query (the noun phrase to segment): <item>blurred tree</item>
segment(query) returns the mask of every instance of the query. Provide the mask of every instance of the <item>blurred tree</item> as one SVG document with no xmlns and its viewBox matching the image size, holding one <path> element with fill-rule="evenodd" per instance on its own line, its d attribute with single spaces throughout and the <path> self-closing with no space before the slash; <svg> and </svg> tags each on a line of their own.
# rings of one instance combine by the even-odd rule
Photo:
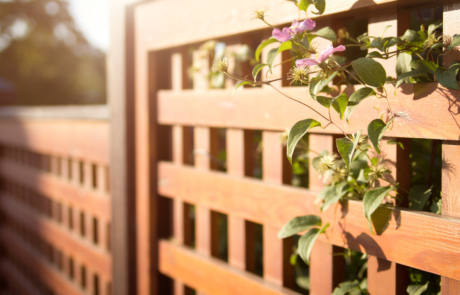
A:
<svg viewBox="0 0 460 295">
<path fill-rule="evenodd" d="M 11 104 L 20 105 L 51 105 L 74 104 L 98 104 L 106 102 L 105 78 L 105 53 L 91 45 L 77 28 L 73 19 L 68 10 L 68 3 L 63 0 L 0 0 L 0 79 L 8 82 L 14 87 L 15 97 Z M 3 96 L 0 91 L 0 104 Z"/>
</svg>

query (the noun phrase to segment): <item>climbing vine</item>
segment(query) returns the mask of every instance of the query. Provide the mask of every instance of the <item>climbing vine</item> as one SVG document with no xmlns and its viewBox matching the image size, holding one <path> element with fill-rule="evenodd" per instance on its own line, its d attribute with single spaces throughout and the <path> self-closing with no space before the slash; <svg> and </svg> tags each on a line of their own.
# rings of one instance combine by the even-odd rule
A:
<svg viewBox="0 0 460 295">
<path fill-rule="evenodd" d="M 303 150 L 302 154 L 313 153 L 317 155 L 310 160 L 314 168 L 322 177 L 326 185 L 316 198 L 321 211 L 329 210 L 334 204 L 346 200 L 362 200 L 364 213 L 372 233 L 376 232 L 372 222 L 372 215 L 383 202 L 390 207 L 399 205 L 406 198 L 412 209 L 420 210 L 426 206 L 432 192 L 431 184 L 423 184 L 412 186 L 408 192 L 396 182 L 391 182 L 391 173 L 382 160 L 381 153 L 381 141 L 386 131 L 394 128 L 395 116 L 389 100 L 389 92 L 406 83 L 416 83 L 437 82 L 446 88 L 459 89 L 457 74 L 460 68 L 460 61 L 455 61 L 448 67 L 442 66 L 442 58 L 460 44 L 460 35 L 448 36 L 442 35 L 441 22 L 435 22 L 428 25 L 422 24 L 419 31 L 407 30 L 402 36 L 383 37 L 387 27 L 380 36 L 370 36 L 366 33 L 355 38 L 350 37 L 343 29 L 336 34 L 330 27 L 317 28 L 315 21 L 308 17 L 308 8 L 312 5 L 314 14 L 321 15 L 325 10 L 326 5 L 325 0 L 291 0 L 297 7 L 300 15 L 305 13 L 306 19 L 295 19 L 289 27 L 277 28 L 269 23 L 266 16 L 267 9 L 262 8 L 254 11 L 254 17 L 273 29 L 271 37 L 261 43 L 254 54 L 259 63 L 254 66 L 251 79 L 244 77 L 238 77 L 229 71 L 229 59 L 223 57 L 214 63 L 212 69 L 213 73 L 222 73 L 238 81 L 233 92 L 244 85 L 257 86 L 265 85 L 272 88 L 286 98 L 294 101 L 313 112 L 315 117 L 304 119 L 293 125 L 287 133 L 287 156 L 291 164 L 295 158 L 295 151 Z M 321 234 L 326 234 L 329 223 L 323 224 L 321 215 L 296 216 L 279 231 L 279 238 L 286 238 L 304 232 L 298 241 L 297 254 L 308 264 L 310 260 L 310 254 L 315 242 Z M 366 136 L 361 129 L 351 134 L 344 131 L 330 113 L 337 112 L 340 120 L 345 120 L 349 124 L 353 114 L 361 102 L 372 97 L 386 102 L 386 110 L 377 109 L 376 118 L 368 124 Z M 326 129 L 333 125 L 343 136 L 336 139 L 337 154 L 325 151 L 311 151 L 303 141 L 306 134 L 313 128 Z M 310 98 L 317 103 L 315 107 L 288 95 L 274 85 L 274 81 L 287 80 L 295 85 L 308 85 Z M 269 80 L 259 74 L 264 67 L 268 72 L 273 73 L 273 68 L 281 64 L 275 64 L 276 57 L 284 51 L 289 51 L 291 58 L 283 62 L 293 64 L 288 75 Z M 350 78 L 361 85 L 350 96 L 343 92 L 334 97 L 327 95 L 329 85 L 334 79 L 347 82 Z M 333 54 L 346 51 L 348 47 L 357 47 L 369 53 L 364 57 L 348 61 Z M 357 280 L 342 283 L 337 290 L 338 294 L 346 294 L 353 290 L 364 291 L 366 287 L 362 281 Z M 333 42 L 337 42 L 337 35 L 341 38 L 347 38 L 352 44 L 336 46 L 330 45 L 319 53 L 317 49 L 316 38 L 322 38 Z M 396 78 L 389 77 L 380 62 L 392 58 L 397 58 Z M 426 288 L 428 283 L 410 286 L 409 293 Z M 263 63 L 259 62 L 264 47 L 277 45 L 268 51 Z M 436 213 L 440 213 L 440 203 L 432 201 L 431 210 Z M 402 142 L 388 141 L 387 144 L 396 144 L 403 148 Z M 327 109 L 327 115 L 323 115 L 319 108 Z M 327 122 L 321 124 L 318 120 Z M 390 91 L 388 85 L 392 85 Z"/>
</svg>

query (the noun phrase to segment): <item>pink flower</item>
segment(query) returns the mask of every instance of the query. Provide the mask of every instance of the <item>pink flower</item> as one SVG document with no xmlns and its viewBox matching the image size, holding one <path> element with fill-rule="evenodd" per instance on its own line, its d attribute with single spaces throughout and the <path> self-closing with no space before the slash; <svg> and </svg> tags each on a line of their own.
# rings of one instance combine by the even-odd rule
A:
<svg viewBox="0 0 460 295">
<path fill-rule="evenodd" d="M 309 58 L 301 59 L 296 61 L 296 66 L 300 68 L 301 67 L 318 65 L 324 62 L 335 52 L 341 51 L 345 51 L 347 49 L 342 45 L 341 45 L 335 48 L 334 49 L 332 45 L 330 45 L 325 49 L 318 55 L 317 59 Z"/>
<path fill-rule="evenodd" d="M 291 39 L 292 36 L 298 33 L 304 32 L 304 31 L 313 29 L 316 25 L 315 21 L 314 21 L 310 19 L 307 19 L 302 22 L 298 22 L 297 20 L 294 20 L 290 28 L 286 27 L 282 29 L 282 31 L 278 29 L 274 29 L 272 33 L 272 34 L 277 40 L 281 42 L 285 42 Z"/>
</svg>

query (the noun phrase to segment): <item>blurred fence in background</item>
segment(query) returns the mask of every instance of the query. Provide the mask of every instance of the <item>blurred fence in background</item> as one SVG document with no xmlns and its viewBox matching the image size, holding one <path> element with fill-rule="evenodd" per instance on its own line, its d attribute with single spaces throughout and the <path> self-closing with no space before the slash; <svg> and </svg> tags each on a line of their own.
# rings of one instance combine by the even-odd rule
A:
<svg viewBox="0 0 460 295">
<path fill-rule="evenodd" d="M 110 239 L 111 215 L 111 200 L 109 192 L 109 139 L 108 108 L 104 106 L 83 107 L 4 108 L 0 110 L 0 178 L 1 182 L 0 201 L 1 222 L 0 229 L 1 248 L 0 269 L 3 290 L 8 294 L 23 295 L 42 294 L 111 295 L 112 276 L 111 271 L 112 264 Z"/>
</svg>

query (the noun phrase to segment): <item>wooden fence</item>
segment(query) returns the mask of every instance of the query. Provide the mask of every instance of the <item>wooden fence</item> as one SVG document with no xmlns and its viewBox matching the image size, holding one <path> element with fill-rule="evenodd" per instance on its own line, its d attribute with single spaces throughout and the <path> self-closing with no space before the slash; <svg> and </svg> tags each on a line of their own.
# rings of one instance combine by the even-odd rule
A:
<svg viewBox="0 0 460 295">
<path fill-rule="evenodd" d="M 135 221 L 125 214 L 125 224 L 134 223 L 136 228 L 135 252 L 126 252 L 127 244 L 122 241 L 129 233 L 125 225 L 120 225 L 119 248 L 114 250 L 127 266 L 135 259 L 135 269 L 127 267 L 117 273 L 115 294 L 190 294 L 192 288 L 201 294 L 295 294 L 292 269 L 288 262 L 292 249 L 292 240 L 278 240 L 277 233 L 282 225 L 294 216 L 320 213 L 314 201 L 322 185 L 314 171 L 310 171 L 308 190 L 291 186 L 291 170 L 279 139 L 280 133 L 299 120 L 315 116 L 308 110 L 288 101 L 272 90 L 264 88 L 244 89 L 232 97 L 233 82 L 226 80 L 226 89 L 208 90 L 208 81 L 204 78 L 209 61 L 200 59 L 201 68 L 192 81 L 188 78 L 188 68 L 201 56 L 197 49 L 206 40 L 217 40 L 235 48 L 245 43 L 253 48 L 272 33 L 260 22 L 250 20 L 252 11 L 260 5 L 269 7 L 270 22 L 275 25 L 288 24 L 297 13 L 293 4 L 287 1 L 211 1 L 201 0 L 146 1 L 119 6 L 115 11 L 114 46 L 123 46 L 112 59 L 114 64 L 123 65 L 122 70 L 111 79 L 112 108 L 120 117 L 113 122 L 126 133 L 111 143 L 117 146 L 112 153 L 125 161 L 111 166 L 132 164 L 127 171 L 135 174 L 135 180 L 117 173 L 113 180 L 130 187 L 116 197 L 123 202 L 129 199 L 129 192 L 135 193 Z M 434 84 L 407 85 L 389 99 L 397 116 L 394 128 L 385 140 L 396 138 L 406 143 L 404 151 L 393 144 L 385 147 L 385 154 L 397 181 L 406 189 L 410 186 L 409 138 L 442 139 L 443 162 L 442 183 L 443 215 L 412 211 L 402 208 L 392 209 L 380 208 L 375 214 L 375 222 L 385 225 L 384 234 L 371 235 L 360 202 L 352 201 L 341 203 L 342 215 L 337 219 L 332 209 L 323 213 L 323 221 L 332 223 L 328 241 L 322 238 L 314 247 L 310 266 L 311 294 L 329 294 L 343 280 L 344 262 L 337 254 L 348 248 L 368 254 L 368 286 L 370 294 L 405 294 L 408 282 L 406 265 L 442 276 L 442 294 L 460 294 L 460 216 L 458 169 L 460 165 L 458 91 L 448 91 Z M 459 14 L 460 5 L 458 1 L 392 0 L 328 0 L 325 15 L 315 19 L 319 28 L 328 25 L 336 30 L 349 20 L 366 20 L 369 36 L 380 35 L 387 25 L 393 26 L 386 31 L 388 35 L 402 35 L 410 25 L 410 11 L 416 8 L 443 6 L 444 34 L 460 33 Z M 313 129 L 308 139 L 312 150 L 333 150 L 337 130 L 331 127 L 326 130 Z M 366 122 L 377 115 L 368 111 L 379 102 L 368 100 L 356 111 L 351 126 L 343 123 L 340 127 L 348 131 L 367 130 Z M 252 140 L 259 130 L 262 135 L 262 179 L 254 178 L 254 151 Z M 254 252 L 255 223 L 262 225 L 262 277 L 255 274 L 257 256 Z M 316 104 L 309 97 L 306 88 L 296 87 L 284 91 L 308 104 Z M 227 152 L 226 172 L 222 172 L 213 160 L 222 149 Z M 219 242 L 222 234 L 228 237 L 228 261 L 222 260 Z M 389 60 L 385 65 L 388 74 L 394 76 L 395 60 Z M 217 225 L 226 215 L 227 227 L 224 231 Z M 223 132 L 218 129 L 225 129 L 226 138 L 224 148 L 219 137 Z M 275 76 L 286 72 L 286 68 L 278 67 Z M 244 68 L 244 74 L 250 76 L 250 68 Z M 288 86 L 279 82 L 278 87 Z"/>
<path fill-rule="evenodd" d="M 112 275 L 112 264 L 110 239 L 111 215 L 111 200 L 109 196 L 109 142 L 108 107 L 95 107 L 8 108 L 0 110 L 0 178 L 1 182 L 0 205 L 1 218 L 0 233 L 1 248 L 0 271 L 3 293 L 21 295 L 44 294 L 107 295 L 111 294 Z"/>
</svg>

